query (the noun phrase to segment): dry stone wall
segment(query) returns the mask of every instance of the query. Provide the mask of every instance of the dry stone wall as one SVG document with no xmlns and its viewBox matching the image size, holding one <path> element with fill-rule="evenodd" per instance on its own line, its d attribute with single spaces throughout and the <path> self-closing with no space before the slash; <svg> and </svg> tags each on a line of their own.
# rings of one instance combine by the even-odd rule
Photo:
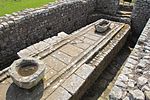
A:
<svg viewBox="0 0 150 100">
<path fill-rule="evenodd" d="M 97 3 L 96 8 L 96 9 L 102 13 L 107 14 L 115 15 L 117 13 L 119 6 L 119 0 L 97 0 L 96 5 Z"/>
<path fill-rule="evenodd" d="M 88 0 L 84 1 L 80 0 L 73 0 L 75 1 L 62 2 L 64 3 L 50 4 L 45 6 L 38 9 L 28 9 L 24 11 L 16 13 L 14 13 L 11 15 L 6 15 L 5 17 L 1 17 L 0 20 L 0 65 L 2 66 L 7 64 L 12 61 L 17 57 L 17 53 L 19 50 L 24 48 L 30 45 L 46 38 L 52 36 L 57 35 L 55 34 L 61 31 L 63 31 L 69 33 L 81 27 L 86 25 L 87 15 L 88 17 L 89 13 L 93 12 L 95 8 L 95 0 Z"/>
<path fill-rule="evenodd" d="M 98 8 L 100 12 L 104 12 L 110 14 L 114 14 L 116 9 L 117 4 L 116 1 L 118 0 L 61 0 L 63 1 L 56 4 L 48 4 L 40 8 L 32 9 L 27 9 L 23 11 L 17 12 L 10 15 L 8 14 L 2 17 L 0 17 L 0 69 L 4 68 L 5 67 L 11 63 L 14 59 L 17 59 L 17 52 L 22 49 L 28 46 L 38 42 L 44 39 L 53 36 L 58 34 L 56 33 L 63 31 L 67 33 L 70 33 L 88 24 L 88 16 Z M 103 6 L 106 4 L 110 4 L 108 5 L 110 6 L 106 5 L 105 9 L 104 9 L 99 6 Z M 107 11 L 102 11 L 105 10 Z"/>
<path fill-rule="evenodd" d="M 137 0 L 135 5 L 133 9 L 132 18 L 132 25 L 133 35 L 137 37 L 139 36 L 145 26 L 147 22 L 150 17 L 150 0 Z"/>
<path fill-rule="evenodd" d="M 143 31 L 135 47 L 130 55 L 127 60 L 124 66 L 123 67 L 122 71 L 117 80 L 115 83 L 115 85 L 112 90 L 109 97 L 110 100 L 150 100 L 150 70 L 149 72 L 150 68 L 150 18 L 148 22 L 146 25 L 146 26 Z"/>
</svg>

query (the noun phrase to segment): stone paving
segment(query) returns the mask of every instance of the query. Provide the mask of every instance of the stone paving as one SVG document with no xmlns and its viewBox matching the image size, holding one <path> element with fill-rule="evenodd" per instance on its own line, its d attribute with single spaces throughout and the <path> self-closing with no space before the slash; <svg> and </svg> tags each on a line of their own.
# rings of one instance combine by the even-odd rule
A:
<svg viewBox="0 0 150 100">
<path fill-rule="evenodd" d="M 122 71 L 117 80 L 115 83 L 115 85 L 112 90 L 109 96 L 109 99 L 112 100 L 150 100 L 150 72 L 149 74 L 150 66 L 150 40 L 149 42 L 150 36 L 150 18 L 146 26 L 141 34 L 141 35 L 136 45 L 131 54 L 127 60 Z"/>
<path fill-rule="evenodd" d="M 5 92 L 0 92 L 0 96 L 2 100 L 7 98 L 13 100 L 22 100 L 31 99 L 37 100 L 41 99 L 41 100 L 45 99 L 50 100 L 61 100 L 59 99 L 65 100 L 70 99 L 77 100 L 81 97 L 91 84 L 99 75 L 116 54 L 125 42 L 128 35 L 130 29 L 129 25 L 117 22 L 111 22 L 110 30 L 103 34 L 99 34 L 95 33 L 94 23 L 95 24 L 103 20 L 100 20 L 87 26 L 75 32 L 70 35 L 66 35 L 65 33 L 59 33 L 57 37 L 50 38 L 33 45 L 17 53 L 21 57 L 34 57 L 44 61 L 47 66 L 45 72 L 45 76 L 42 82 L 35 87 L 30 90 L 25 90 L 17 87 L 12 81 L 9 77 L 8 71 L 4 71 L 0 76 L 1 87 L 3 87 Z M 81 46 L 85 44 L 85 46 Z"/>
</svg>

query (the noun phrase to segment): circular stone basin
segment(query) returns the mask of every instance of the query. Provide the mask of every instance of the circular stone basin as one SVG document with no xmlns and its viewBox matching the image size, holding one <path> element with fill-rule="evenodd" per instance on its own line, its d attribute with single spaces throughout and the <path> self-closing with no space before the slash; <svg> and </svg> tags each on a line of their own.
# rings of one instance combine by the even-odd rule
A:
<svg viewBox="0 0 150 100">
<path fill-rule="evenodd" d="M 104 20 L 100 22 L 96 25 L 95 26 L 96 31 L 101 33 L 104 32 L 109 29 L 110 25 L 110 22 L 106 20 Z"/>
<path fill-rule="evenodd" d="M 14 61 L 12 65 L 10 67 L 9 72 L 12 79 L 14 83 L 18 86 L 22 88 L 29 89 L 33 87 L 38 84 L 39 81 L 44 77 L 45 65 L 43 62 L 37 59 L 33 58 L 21 58 L 21 59 Z"/>
</svg>

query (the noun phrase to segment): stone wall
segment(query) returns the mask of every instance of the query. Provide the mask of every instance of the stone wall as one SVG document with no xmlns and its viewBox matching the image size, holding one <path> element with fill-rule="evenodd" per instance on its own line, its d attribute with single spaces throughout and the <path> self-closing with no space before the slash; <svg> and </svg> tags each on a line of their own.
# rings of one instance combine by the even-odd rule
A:
<svg viewBox="0 0 150 100">
<path fill-rule="evenodd" d="M 61 2 L 53 4 L 48 4 L 40 8 L 32 9 L 25 9 L 27 10 L 17 12 L 10 15 L 8 14 L 2 17 L 0 17 L 0 69 L 5 67 L 11 63 L 14 59 L 17 59 L 17 52 L 22 49 L 28 46 L 38 42 L 44 39 L 53 36 L 58 34 L 56 33 L 63 31 L 67 33 L 70 33 L 88 24 L 88 16 L 92 13 L 98 8 L 100 13 L 104 12 L 110 14 L 115 14 L 117 9 L 116 2 L 118 0 L 63 0 L 63 2 Z M 99 6 L 105 6 L 103 5 L 108 4 L 103 8 Z M 98 6 L 96 6 L 96 2 L 98 2 Z"/>
<path fill-rule="evenodd" d="M 28 9 L 20 12 L 14 13 L 11 15 L 7 15 L 3 17 L 0 18 L 0 68 L 4 67 L 4 65 L 10 64 L 17 56 L 17 52 L 22 49 L 30 45 L 46 38 L 49 37 L 56 35 L 58 32 L 63 31 L 67 33 L 69 33 L 87 24 L 87 16 L 92 12 L 95 10 L 95 0 L 88 0 L 84 1 L 80 0 L 73 0 L 75 1 L 71 1 L 54 4 L 49 4 L 40 8 L 34 9 Z"/>
<path fill-rule="evenodd" d="M 149 72 L 150 68 L 150 18 L 148 22 L 146 25 L 146 26 L 141 34 L 139 39 L 135 47 L 125 63 L 121 72 L 121 73 L 117 79 L 117 80 L 115 83 L 115 85 L 112 90 L 110 94 L 110 100 L 150 100 L 150 70 Z"/>
<path fill-rule="evenodd" d="M 117 13 L 119 6 L 119 0 L 97 0 L 96 5 L 97 3 L 96 8 L 96 9 L 102 13 L 107 14 L 115 15 Z"/>
<path fill-rule="evenodd" d="M 132 18 L 132 27 L 133 35 L 137 37 L 139 36 L 148 20 L 150 17 L 150 0 L 137 0 L 137 3 L 136 1 L 135 5 L 133 9 Z"/>
</svg>

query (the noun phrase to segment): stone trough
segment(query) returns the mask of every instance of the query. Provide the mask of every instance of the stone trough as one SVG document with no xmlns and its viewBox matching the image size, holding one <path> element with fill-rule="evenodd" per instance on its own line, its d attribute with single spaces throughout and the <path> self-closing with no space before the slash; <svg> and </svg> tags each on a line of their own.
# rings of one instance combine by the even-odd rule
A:
<svg viewBox="0 0 150 100">
<path fill-rule="evenodd" d="M 44 76 L 45 66 L 43 62 L 34 58 L 22 58 L 16 61 L 14 61 L 14 62 L 10 67 L 9 72 L 12 79 L 15 84 L 22 88 L 29 89 L 33 87 L 38 84 L 38 83 Z"/>
</svg>

